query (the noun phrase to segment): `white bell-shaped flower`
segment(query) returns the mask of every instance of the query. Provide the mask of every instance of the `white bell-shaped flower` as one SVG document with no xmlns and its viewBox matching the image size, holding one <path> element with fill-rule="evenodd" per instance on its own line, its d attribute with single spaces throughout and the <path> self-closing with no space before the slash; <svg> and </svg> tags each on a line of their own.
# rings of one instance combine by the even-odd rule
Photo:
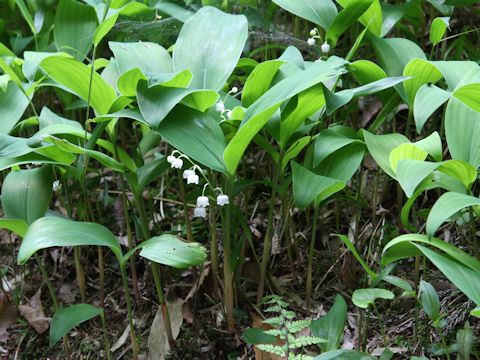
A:
<svg viewBox="0 0 480 360">
<path fill-rule="evenodd" d="M 188 174 L 187 180 L 187 184 L 198 184 L 199 182 L 199 176 L 194 173 L 189 175 Z"/>
<path fill-rule="evenodd" d="M 309 35 L 310 33 L 311 38 L 312 37 L 316 35 L 317 35 L 317 31 L 315 29 L 311 29 Z"/>
<path fill-rule="evenodd" d="M 222 206 L 229 204 L 229 197 L 227 195 L 223 194 L 217 196 L 217 205 Z"/>
<path fill-rule="evenodd" d="M 60 190 L 62 186 L 59 180 L 55 180 L 52 185 L 52 189 L 55 193 L 56 192 Z"/>
<path fill-rule="evenodd" d="M 311 46 L 315 45 L 316 41 L 314 38 L 309 38 L 307 41 L 308 45 Z"/>
<path fill-rule="evenodd" d="M 197 207 L 207 207 L 209 204 L 209 200 L 207 196 L 202 196 L 204 195 L 197 197 L 196 203 Z"/>
<path fill-rule="evenodd" d="M 195 171 L 190 169 L 186 169 L 188 170 L 184 170 L 183 173 L 183 179 L 187 179 L 188 177 L 188 176 L 196 174 L 195 173 Z"/>
<path fill-rule="evenodd" d="M 233 114 L 232 110 L 229 110 L 227 113 L 227 118 L 230 119 L 231 119 Z"/>
<path fill-rule="evenodd" d="M 193 216 L 195 217 L 199 217 L 204 218 L 207 216 L 207 212 L 205 207 L 196 207 L 194 210 Z"/>
<path fill-rule="evenodd" d="M 321 46 L 321 51 L 324 53 L 328 53 L 330 50 L 330 44 L 329 46 L 328 42 L 324 42 Z"/>
<path fill-rule="evenodd" d="M 179 158 L 176 158 L 171 164 L 171 168 L 181 169 L 183 165 L 183 160 Z"/>
<path fill-rule="evenodd" d="M 238 93 L 238 88 L 234 86 L 233 88 L 232 86 L 231 93 L 235 94 Z"/>
<path fill-rule="evenodd" d="M 219 112 L 223 112 L 225 108 L 224 102 L 220 101 L 215 104 L 215 109 Z"/>
<path fill-rule="evenodd" d="M 173 163 L 176 159 L 176 157 L 172 155 L 168 155 L 170 156 L 167 156 L 167 161 L 168 163 L 173 164 Z"/>
</svg>

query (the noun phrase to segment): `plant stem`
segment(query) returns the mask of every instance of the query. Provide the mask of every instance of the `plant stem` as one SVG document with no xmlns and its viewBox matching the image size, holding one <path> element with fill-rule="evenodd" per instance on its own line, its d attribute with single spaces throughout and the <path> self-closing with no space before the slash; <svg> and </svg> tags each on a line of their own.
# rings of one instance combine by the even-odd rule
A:
<svg viewBox="0 0 480 360">
<path fill-rule="evenodd" d="M 312 226 L 311 237 L 308 256 L 307 276 L 306 283 L 306 302 L 307 312 L 309 312 L 311 307 L 311 303 L 312 299 L 311 300 L 312 286 L 312 277 L 313 257 L 314 247 L 316 238 L 319 207 L 320 206 L 314 203 L 314 210 L 312 220 Z"/>
<path fill-rule="evenodd" d="M 187 239 L 190 243 L 194 241 L 193 236 L 191 224 L 189 211 L 186 199 L 186 194 L 184 182 L 183 183 L 182 178 L 179 182 L 180 186 L 180 191 L 181 199 L 183 203 L 184 213 L 184 218 L 186 230 Z"/>
<path fill-rule="evenodd" d="M 111 356 L 110 343 L 108 339 L 107 331 L 106 326 L 105 316 L 103 312 L 102 312 L 100 318 L 101 316 L 102 328 L 104 341 L 104 345 L 107 357 L 107 360 L 111 360 Z"/>
<path fill-rule="evenodd" d="M 218 255 L 217 232 L 217 216 L 216 212 L 217 208 L 215 202 L 212 202 L 211 206 L 211 210 L 209 216 L 210 238 L 210 252 L 211 266 L 213 278 L 213 289 L 215 294 L 219 294 L 219 272 Z"/>
<path fill-rule="evenodd" d="M 133 314 L 131 300 L 127 278 L 124 264 L 120 264 L 120 267 L 122 279 L 125 295 L 127 306 L 127 311 L 130 330 L 130 335 L 132 347 L 132 357 L 134 360 L 138 360 L 138 346 L 135 331 L 133 318 Z"/>
<path fill-rule="evenodd" d="M 224 236 L 223 240 L 224 256 L 224 293 L 227 322 L 228 331 L 232 332 L 234 331 L 235 323 L 233 314 L 234 308 L 233 272 L 231 261 L 232 254 L 231 243 L 231 204 L 225 206 L 224 227 Z M 231 190 L 233 186 L 233 178 L 226 174 L 225 189 L 226 195 L 233 201 L 231 194 Z"/>
<path fill-rule="evenodd" d="M 74 261 L 75 265 L 77 282 L 79 289 L 80 294 L 82 303 L 86 303 L 86 288 L 85 273 L 83 267 L 81 263 L 81 248 L 79 247 L 74 247 Z"/>
</svg>

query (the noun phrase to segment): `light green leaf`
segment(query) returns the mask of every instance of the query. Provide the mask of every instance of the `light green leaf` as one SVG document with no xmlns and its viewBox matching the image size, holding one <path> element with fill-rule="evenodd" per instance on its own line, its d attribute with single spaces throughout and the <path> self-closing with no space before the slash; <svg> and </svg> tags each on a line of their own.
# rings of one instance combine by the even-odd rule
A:
<svg viewBox="0 0 480 360">
<path fill-rule="evenodd" d="M 183 269 L 193 266 L 199 265 L 205 262 L 207 255 L 205 247 L 198 243 L 188 243 L 181 240 L 176 236 L 168 234 L 164 234 L 152 238 L 140 244 L 137 248 L 141 248 L 139 255 L 154 262 L 176 268 Z"/>
<path fill-rule="evenodd" d="M 78 96 L 86 102 L 89 94 L 90 76 L 91 71 L 89 67 L 76 60 L 60 56 L 53 56 L 47 58 L 42 61 L 41 66 L 48 74 L 51 78 L 61 85 L 70 92 Z M 108 113 L 111 106 L 114 102 L 116 97 L 114 89 L 97 73 L 93 72 L 90 101 L 93 108 L 100 115 Z"/>
<path fill-rule="evenodd" d="M 155 4 L 154 8 L 159 10 L 164 13 L 182 22 L 188 21 L 186 20 L 195 14 L 191 11 L 182 6 L 180 6 L 174 3 L 160 1 Z"/>
<path fill-rule="evenodd" d="M 420 298 L 421 303 L 424 311 L 435 324 L 440 320 L 440 301 L 437 293 L 434 287 L 429 283 L 421 279 L 419 288 Z"/>
<path fill-rule="evenodd" d="M 5 229 L 13 232 L 17 234 L 21 237 L 25 237 L 24 236 L 28 228 L 28 224 L 23 220 L 19 219 L 14 219 L 0 218 L 0 229 Z"/>
<path fill-rule="evenodd" d="M 227 14 L 213 7 L 206 6 L 202 8 L 186 21 L 181 30 L 174 48 L 173 63 L 175 71 L 179 71 L 187 69 L 191 71 L 193 75 L 190 87 L 196 89 L 209 89 L 217 91 L 222 88 L 236 66 L 244 47 L 248 34 L 248 24 L 245 16 Z"/>
<path fill-rule="evenodd" d="M 428 84 L 424 84 L 417 90 L 414 101 L 413 106 L 413 111 L 417 132 L 417 133 L 421 133 L 424 125 L 430 116 L 451 97 L 451 93 L 440 88 L 434 85 Z"/>
<path fill-rule="evenodd" d="M 15 126 L 22 116 L 26 109 L 29 103 L 29 100 L 13 81 L 9 81 L 5 92 L 0 91 L 0 133 L 4 134 L 8 134 Z"/>
<path fill-rule="evenodd" d="M 50 204 L 52 196 L 53 173 L 50 166 L 42 166 L 40 168 L 12 171 L 7 175 L 2 185 L 2 195 L 1 200 L 3 209 L 7 218 L 12 219 L 20 219 L 30 224 L 39 218 L 44 216 Z"/>
<path fill-rule="evenodd" d="M 365 289 L 359 289 L 355 290 L 352 296 L 352 302 L 358 307 L 366 309 L 371 305 L 378 299 L 383 299 L 392 300 L 395 294 L 388 290 L 377 288 L 367 288 Z"/>
<path fill-rule="evenodd" d="M 310 0 L 298 0 L 294 1 L 284 0 L 273 0 L 273 2 L 287 11 L 298 16 L 310 21 L 311 22 L 316 24 L 325 30 L 329 29 L 338 13 L 337 9 L 333 1 L 329 0 L 320 1 Z"/>
<path fill-rule="evenodd" d="M 244 85 L 241 98 L 243 106 L 247 107 L 253 104 L 259 98 L 269 89 L 276 74 L 279 69 L 284 63 L 284 61 L 278 60 L 270 60 L 258 64 L 250 74 L 247 79 Z"/>
<path fill-rule="evenodd" d="M 479 82 L 474 84 L 468 84 L 458 88 L 453 92 L 453 96 L 475 111 L 480 112 L 480 86 Z"/>
<path fill-rule="evenodd" d="M 305 209 L 307 207 L 314 201 L 317 207 L 319 203 L 344 188 L 346 184 L 341 181 L 316 174 L 295 162 L 292 162 L 293 188 L 293 193 L 296 205 L 301 209 Z"/>
<path fill-rule="evenodd" d="M 97 25 L 97 17 L 94 8 L 73 0 L 60 0 L 57 8 L 55 12 L 54 27 L 54 37 L 55 45 L 58 51 L 67 52 L 79 60 L 83 60 L 89 52 L 92 45 L 92 41 Z"/>
<path fill-rule="evenodd" d="M 379 0 L 373 0 L 368 8 L 358 19 L 358 20 L 363 26 L 367 28 L 369 32 L 377 36 L 381 36 L 382 24 L 382 9 Z M 352 0 L 339 0 L 338 3 L 343 7 L 349 6 Z"/>
<path fill-rule="evenodd" d="M 352 128 L 344 126 L 338 125 L 324 130 L 319 133 L 315 140 L 313 165 L 316 167 L 325 159 L 330 155 L 336 151 L 352 143 L 362 143 L 357 137 L 357 133 Z"/>
<path fill-rule="evenodd" d="M 317 337 L 328 340 L 326 343 L 321 343 L 320 346 L 323 353 L 331 350 L 335 350 L 339 348 L 342 339 L 347 317 L 347 304 L 341 295 L 336 295 L 334 303 L 330 310 L 320 318 L 312 321 L 310 326 L 312 334 Z"/>
<path fill-rule="evenodd" d="M 430 162 L 426 162 L 422 160 L 403 159 L 398 162 L 396 173 L 398 181 L 405 193 L 409 198 L 413 195 L 418 185 L 426 178 L 436 169 L 440 166 L 439 164 Z"/>
<path fill-rule="evenodd" d="M 475 73 L 479 68 L 479 65 L 473 61 L 432 61 L 430 62 L 439 69 L 443 75 L 448 86 L 448 90 L 452 92 L 456 89 L 460 82 L 468 76 L 467 80 L 471 79 L 470 73 L 471 74 Z"/>
<path fill-rule="evenodd" d="M 424 161 L 429 154 L 425 151 L 418 147 L 413 144 L 407 143 L 408 144 L 403 144 L 397 147 L 392 150 L 389 156 L 389 163 L 391 168 L 395 173 L 397 170 L 397 165 L 399 161 L 408 159 L 411 160 L 417 160 Z"/>
<path fill-rule="evenodd" d="M 30 225 L 22 241 L 17 258 L 17 262 L 21 265 L 25 264 L 32 255 L 39 250 L 51 247 L 78 246 L 87 246 L 89 245 L 109 247 L 118 259 L 122 258 L 120 244 L 113 234 L 105 227 L 97 223 L 83 222 L 78 222 L 54 216 L 43 217 L 37 220 Z"/>
<path fill-rule="evenodd" d="M 114 26 L 118 18 L 119 14 L 118 13 L 109 17 L 104 21 L 100 24 L 99 24 L 94 33 L 93 38 L 93 43 L 94 45 L 98 45 L 102 40 Z"/>
<path fill-rule="evenodd" d="M 103 309 L 87 304 L 76 304 L 65 308 L 58 309 L 55 313 L 50 324 L 49 345 L 51 347 L 55 345 L 63 336 L 68 334 L 68 332 L 80 324 L 97 316 L 103 317 Z"/>
<path fill-rule="evenodd" d="M 330 155 L 315 168 L 315 172 L 321 175 L 340 180 L 346 183 L 349 181 L 356 172 L 362 163 L 365 151 L 365 146 L 361 143 L 352 143 L 338 150 Z"/>
<path fill-rule="evenodd" d="M 403 82 L 405 94 L 410 107 L 412 107 L 414 103 L 415 96 L 418 90 L 422 85 L 427 84 L 434 84 L 442 78 L 442 73 L 431 63 L 423 59 L 412 59 L 405 67 L 403 71 L 403 76 L 409 76 L 412 78 Z"/>
<path fill-rule="evenodd" d="M 357 351 L 353 350 L 332 350 L 334 351 L 329 351 L 315 357 L 314 360 L 376 360 L 376 358 L 362 352 Z"/>
<path fill-rule="evenodd" d="M 447 29 L 449 26 L 450 17 L 437 17 L 431 22 L 429 37 L 431 42 L 433 46 L 437 45 L 441 40 L 445 34 Z"/>
</svg>

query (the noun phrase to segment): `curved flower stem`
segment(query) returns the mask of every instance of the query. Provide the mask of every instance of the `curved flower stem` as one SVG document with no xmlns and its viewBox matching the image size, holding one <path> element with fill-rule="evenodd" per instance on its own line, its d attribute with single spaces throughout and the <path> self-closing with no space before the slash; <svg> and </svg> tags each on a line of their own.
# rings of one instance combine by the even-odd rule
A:
<svg viewBox="0 0 480 360">
<path fill-rule="evenodd" d="M 314 210 L 312 219 L 312 223 L 311 238 L 309 247 L 308 260 L 307 274 L 306 285 L 306 302 L 307 312 L 309 312 L 311 307 L 311 303 L 312 299 L 311 300 L 312 286 L 312 273 L 313 255 L 315 242 L 316 238 L 318 218 L 319 209 L 319 205 L 314 204 Z"/>
</svg>

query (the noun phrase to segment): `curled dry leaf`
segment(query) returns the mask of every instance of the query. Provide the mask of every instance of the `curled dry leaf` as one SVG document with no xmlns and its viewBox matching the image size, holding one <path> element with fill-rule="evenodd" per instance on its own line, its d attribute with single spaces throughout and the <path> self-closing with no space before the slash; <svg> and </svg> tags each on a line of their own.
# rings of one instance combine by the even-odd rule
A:
<svg viewBox="0 0 480 360">
<path fill-rule="evenodd" d="M 35 330 L 37 333 L 41 334 L 45 332 L 49 328 L 50 318 L 45 316 L 45 315 L 41 301 L 41 287 L 29 301 L 30 305 L 20 305 L 19 308 L 21 314 Z"/>
<path fill-rule="evenodd" d="M 16 307 L 10 303 L 8 301 L 0 292 L 0 344 L 5 343 L 8 339 L 9 334 L 7 330 L 16 323 L 17 318 L 18 314 Z"/>
</svg>

